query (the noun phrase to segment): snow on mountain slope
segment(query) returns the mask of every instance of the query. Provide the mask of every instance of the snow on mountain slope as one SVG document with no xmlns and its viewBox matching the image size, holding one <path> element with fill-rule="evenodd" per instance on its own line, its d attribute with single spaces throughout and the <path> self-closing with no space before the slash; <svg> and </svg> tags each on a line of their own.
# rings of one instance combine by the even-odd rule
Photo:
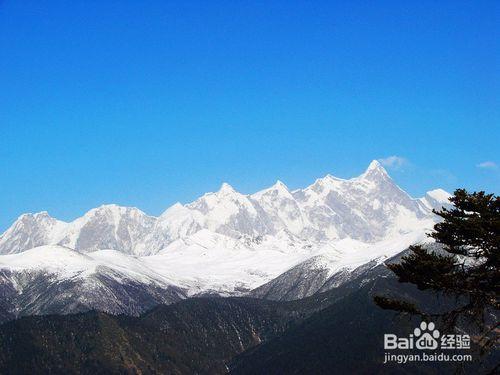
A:
<svg viewBox="0 0 500 375">
<path fill-rule="evenodd" d="M 425 233 L 415 232 L 374 244 L 369 244 L 351 239 L 347 239 L 314 245 L 310 242 L 285 242 L 284 237 L 264 236 L 257 242 L 250 241 L 246 238 L 236 239 L 204 229 L 190 236 L 176 240 L 156 255 L 139 257 L 112 250 L 102 250 L 83 254 L 61 246 L 43 246 L 26 251 L 22 253 L 0 256 L 0 272 L 4 270 L 20 275 L 24 273 L 48 275 L 53 283 L 79 280 L 87 285 L 91 285 L 98 276 L 104 276 L 118 283 L 128 284 L 132 282 L 142 285 L 163 288 L 175 287 L 185 295 L 212 293 L 223 295 L 242 295 L 285 274 L 284 278 L 295 285 L 312 280 L 301 280 L 302 276 L 316 279 L 314 286 L 309 286 L 303 296 L 309 295 L 323 287 L 328 280 L 340 272 L 348 272 L 374 260 L 379 263 L 416 242 L 426 241 Z M 290 275 L 291 268 L 296 270 Z"/>
<path fill-rule="evenodd" d="M 311 252 L 311 244 L 294 244 L 290 246 L 285 242 L 272 236 L 266 236 L 255 242 L 246 238 L 237 239 L 204 229 L 187 238 L 176 240 L 156 255 L 142 258 L 146 264 L 160 274 L 169 276 L 177 281 L 177 285 L 188 290 L 189 295 L 204 293 L 216 293 L 224 295 L 242 294 L 271 279 L 293 265 L 310 256 Z"/>
<path fill-rule="evenodd" d="M 166 276 L 160 275 L 146 265 L 141 259 L 113 250 L 103 250 L 85 254 L 60 246 L 41 246 L 21 253 L 0 256 L 0 295 L 7 293 L 9 297 L 4 304 L 7 311 L 14 316 L 55 313 L 59 314 L 72 313 L 94 309 L 117 314 L 122 313 L 132 315 L 137 315 L 159 304 L 167 304 L 178 301 L 186 297 L 185 291 L 177 286 Z"/>
<path fill-rule="evenodd" d="M 17 272 L 26 272 L 41 271 L 52 275 L 60 280 L 71 279 L 85 279 L 94 274 L 103 272 L 103 268 L 114 271 L 109 273 L 119 281 L 122 276 L 143 283 L 155 283 L 159 285 L 169 285 L 175 282 L 166 276 L 159 275 L 155 271 L 151 269 L 138 257 L 130 256 L 114 250 L 102 250 L 90 253 L 81 253 L 65 247 L 54 245 L 36 247 L 22 253 L 0 256 L 0 269 L 6 269 Z"/>
<path fill-rule="evenodd" d="M 433 210 L 431 209 L 439 210 L 443 208 L 450 208 L 451 206 L 449 199 L 451 196 L 449 193 L 441 189 L 436 189 L 426 193 L 426 195 L 422 198 L 420 198 L 420 202 L 422 202 L 428 209 Z"/>
<path fill-rule="evenodd" d="M 124 278 L 141 284 L 169 285 L 174 284 L 186 289 L 190 295 L 215 291 L 226 294 L 242 293 L 270 281 L 275 277 L 302 263 L 309 265 L 314 264 L 313 259 L 320 260 L 328 271 L 326 275 L 360 265 L 383 256 L 377 250 L 380 246 L 387 252 L 400 251 L 432 228 L 436 219 L 431 209 L 445 204 L 449 194 L 439 189 L 429 192 L 424 198 L 414 199 L 398 187 L 379 163 L 374 160 L 362 175 L 351 179 L 342 179 L 327 175 L 306 188 L 291 191 L 279 181 L 271 187 L 250 195 L 241 194 L 227 184 L 223 184 L 219 191 L 206 194 L 187 205 L 175 204 L 158 217 L 149 216 L 136 208 L 105 205 L 91 210 L 81 217 L 69 223 L 61 222 L 44 213 L 22 215 L 0 238 L 0 254 L 19 254 L 20 258 L 8 256 L 0 258 L 0 269 L 16 270 L 22 259 L 62 279 L 74 277 L 92 278 L 98 270 L 111 270 L 115 279 Z M 32 248 L 44 245 L 60 245 L 65 247 L 50 248 Z M 69 276 L 64 274 L 63 270 L 76 270 Z"/>
<path fill-rule="evenodd" d="M 262 284 L 250 292 L 250 296 L 276 300 L 291 300 L 303 298 L 319 292 L 326 291 L 339 286 L 389 259 L 415 243 L 428 244 L 433 241 L 423 233 L 414 232 L 396 238 L 379 242 L 375 244 L 369 244 L 350 239 L 341 240 L 334 243 L 335 251 L 325 248 L 313 252 L 311 257 L 305 257 L 303 261 L 291 267 L 283 273 L 273 278 L 269 282 Z"/>
</svg>

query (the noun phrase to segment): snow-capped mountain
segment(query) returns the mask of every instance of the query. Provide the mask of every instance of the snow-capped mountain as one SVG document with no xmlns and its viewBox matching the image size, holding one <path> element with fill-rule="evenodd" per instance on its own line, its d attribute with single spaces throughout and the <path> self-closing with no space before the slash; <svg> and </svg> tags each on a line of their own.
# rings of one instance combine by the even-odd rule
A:
<svg viewBox="0 0 500 375">
<path fill-rule="evenodd" d="M 22 214 L 11 227 L 0 236 L 0 254 L 18 253 L 28 249 L 58 241 L 59 233 L 63 233 L 67 227 L 66 223 L 50 217 L 46 211 L 33 214 Z"/>
<path fill-rule="evenodd" d="M 68 223 L 51 218 L 46 212 L 22 215 L 0 238 L 0 271 L 4 272 L 3 284 L 21 292 L 37 280 L 44 280 L 43 285 L 71 285 L 91 291 L 81 300 L 66 302 L 80 306 L 95 306 L 94 299 L 107 288 L 112 295 L 129 297 L 126 291 L 115 292 L 116 285 L 128 285 L 127 290 L 141 290 L 149 296 L 148 301 L 163 301 L 155 297 L 158 290 L 168 290 L 172 299 L 207 293 L 226 295 L 241 295 L 270 282 L 281 274 L 283 280 L 291 280 L 290 275 L 317 275 L 287 296 L 303 296 L 338 285 L 350 273 L 366 264 L 378 264 L 416 242 L 428 241 L 426 234 L 438 219 L 431 209 L 448 205 L 449 194 L 440 189 L 429 192 L 424 198 L 414 199 L 398 187 L 379 163 L 374 160 L 364 173 L 352 179 L 342 179 L 327 175 L 305 188 L 291 191 L 280 181 L 268 188 L 250 195 L 241 194 L 227 184 L 223 184 L 219 191 L 206 194 L 189 204 L 175 204 L 158 217 L 149 216 L 136 208 L 105 205 L 91 210 L 81 217 Z M 275 295 L 281 278 L 261 289 L 260 295 Z M 132 311 L 122 306 L 124 302 L 118 297 L 108 307 L 108 311 Z M 105 278 L 107 287 L 101 284 Z"/>
<path fill-rule="evenodd" d="M 119 314 L 137 315 L 158 304 L 168 304 L 186 298 L 185 292 L 166 277 L 156 273 L 139 259 L 112 250 L 98 251 L 86 254 L 59 246 L 41 246 L 22 253 L 0 256 L 0 292 L 9 311 L 13 316 L 47 314 L 54 313 L 63 314 L 95 309 Z"/>
<path fill-rule="evenodd" d="M 294 196 L 302 207 L 313 228 L 322 236 L 331 240 L 339 238 L 351 238 L 367 242 L 372 242 L 414 230 L 417 225 L 429 215 L 429 211 L 419 201 L 412 198 L 395 184 L 384 169 L 377 161 L 373 161 L 365 172 L 359 177 L 347 180 L 340 179 L 329 175 L 317 181 L 306 189 L 294 192 Z"/>
<path fill-rule="evenodd" d="M 294 238 L 311 240 L 317 242 L 350 238 L 366 242 L 374 242 L 412 231 L 434 219 L 431 210 L 448 203 L 449 194 L 440 189 L 429 192 L 423 199 L 413 199 L 397 186 L 378 162 L 374 160 L 361 176 L 346 180 L 327 175 L 306 188 L 290 192 L 281 181 L 269 188 L 251 195 L 240 194 L 225 182 L 217 193 L 208 193 L 188 205 L 176 204 L 168 209 L 159 217 L 152 217 L 135 208 L 106 205 L 91 210 L 81 217 L 67 224 L 49 216 L 46 212 L 22 215 L 0 238 L 0 254 L 18 253 L 40 245 L 61 245 L 82 252 L 89 252 L 101 249 L 114 249 L 128 254 L 149 255 L 157 253 L 175 240 L 186 237 L 204 229 L 237 239 L 244 237 L 255 239 L 266 235 L 275 236 L 284 231 Z"/>
<path fill-rule="evenodd" d="M 148 216 L 143 212 L 136 208 L 122 207 L 115 205 L 105 205 L 89 211 L 82 217 L 68 224 L 65 231 L 57 239 L 56 244 L 68 247 L 83 252 L 90 252 L 102 249 L 111 249 L 118 250 L 127 254 L 134 253 L 139 243 L 142 243 L 145 233 L 151 231 L 156 221 L 156 218 Z"/>
<path fill-rule="evenodd" d="M 431 209 L 439 210 L 443 208 L 443 207 L 448 208 L 452 206 L 449 200 L 451 198 L 450 194 L 442 189 L 436 189 L 426 193 L 426 195 L 422 198 L 420 200 L 427 208 Z"/>
</svg>

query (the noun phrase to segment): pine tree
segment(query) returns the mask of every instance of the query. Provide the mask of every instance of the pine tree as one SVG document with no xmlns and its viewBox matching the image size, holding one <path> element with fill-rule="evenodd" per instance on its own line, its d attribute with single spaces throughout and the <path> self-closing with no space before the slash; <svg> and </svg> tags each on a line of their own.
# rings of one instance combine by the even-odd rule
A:
<svg viewBox="0 0 500 375">
<path fill-rule="evenodd" d="M 420 290 L 426 290 L 441 295 L 456 297 L 457 305 L 444 313 L 434 314 L 427 312 L 421 307 L 403 300 L 393 299 L 382 296 L 374 296 L 375 303 L 382 308 L 427 318 L 441 318 L 448 329 L 454 329 L 461 320 L 475 323 L 481 333 L 478 343 L 483 353 L 488 351 L 499 342 L 500 324 L 498 320 L 500 305 L 500 197 L 482 192 L 469 193 L 463 189 L 458 189 L 450 199 L 453 207 L 449 209 L 444 208 L 433 212 L 443 219 L 434 226 L 434 231 L 429 236 L 442 246 L 443 251 L 431 251 L 420 245 L 410 246 L 410 254 L 404 256 L 399 264 L 389 264 L 388 268 L 398 277 L 399 282 L 414 284 Z M 492 322 L 491 315 L 496 317 Z"/>
</svg>

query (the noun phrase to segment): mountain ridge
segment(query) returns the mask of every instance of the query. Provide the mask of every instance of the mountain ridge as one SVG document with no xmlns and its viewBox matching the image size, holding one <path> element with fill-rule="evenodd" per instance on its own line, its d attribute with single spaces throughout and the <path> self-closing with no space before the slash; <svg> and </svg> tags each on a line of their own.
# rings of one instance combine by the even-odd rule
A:
<svg viewBox="0 0 500 375">
<path fill-rule="evenodd" d="M 374 222 L 358 212 L 363 210 L 373 216 L 385 206 L 376 196 L 370 197 L 360 204 L 355 201 L 372 189 L 376 195 L 382 196 L 392 194 L 392 200 L 396 197 L 401 205 L 419 218 L 430 214 L 431 209 L 445 203 L 449 194 L 439 189 L 431 191 L 421 198 L 413 199 L 396 185 L 378 161 L 372 161 L 364 173 L 351 179 L 339 179 L 328 174 L 305 188 L 291 191 L 280 180 L 270 187 L 251 194 L 241 194 L 225 182 L 217 192 L 207 193 L 190 203 L 184 205 L 177 203 L 168 208 L 158 217 L 148 215 L 136 207 L 129 207 L 107 204 L 89 210 L 82 216 L 70 222 L 65 222 L 52 217 L 45 211 L 38 213 L 21 215 L 0 237 L 0 254 L 10 254 L 43 245 L 61 245 L 83 252 L 105 249 L 113 249 L 136 255 L 150 255 L 156 253 L 173 241 L 204 228 L 236 238 L 245 235 L 255 237 L 268 234 L 272 235 L 284 229 L 299 237 L 315 238 L 319 241 L 341 239 L 347 237 L 371 242 L 382 239 L 385 234 L 383 228 L 390 224 L 383 212 L 376 217 L 385 221 L 379 229 L 373 230 Z M 185 223 L 178 224 L 179 215 L 184 217 Z M 366 200 L 372 200 L 371 209 Z M 394 203 L 387 199 L 385 203 Z M 396 213 L 393 207 L 392 217 Z M 383 188 L 391 191 L 382 192 Z"/>
<path fill-rule="evenodd" d="M 115 313 L 139 314 L 148 306 L 200 295 L 243 296 L 261 287 L 255 295 L 278 300 L 299 298 L 337 287 L 351 278 L 366 265 L 377 265 L 415 243 L 432 241 L 426 236 L 438 219 L 431 209 L 446 204 L 447 193 L 440 190 L 431 191 L 425 198 L 414 199 L 398 187 L 379 162 L 372 162 L 364 173 L 351 179 L 340 179 L 327 175 L 303 189 L 291 191 L 281 181 L 254 194 L 241 194 L 228 184 L 223 184 L 217 192 L 207 193 L 189 204 L 176 203 L 157 217 L 150 216 L 136 208 L 106 204 L 91 210 L 69 224 L 50 217 L 46 212 L 22 215 L 0 238 L 0 293 L 3 289 L 10 296 L 7 311 L 15 316 L 31 312 L 44 314 L 60 307 L 62 312 L 81 311 L 94 308 Z M 109 303 L 102 303 L 99 296 L 103 294 L 109 297 Z M 166 297 L 160 297 L 162 289 Z"/>
</svg>

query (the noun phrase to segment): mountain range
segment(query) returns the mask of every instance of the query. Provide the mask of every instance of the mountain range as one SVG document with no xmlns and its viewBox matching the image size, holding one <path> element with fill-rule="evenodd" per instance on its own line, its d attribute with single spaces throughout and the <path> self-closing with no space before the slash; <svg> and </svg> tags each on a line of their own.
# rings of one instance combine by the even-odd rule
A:
<svg viewBox="0 0 500 375">
<path fill-rule="evenodd" d="M 400 283 L 385 264 L 399 262 L 411 244 L 422 243 L 432 251 L 442 251 L 427 235 L 439 219 L 432 210 L 450 206 L 448 193 L 440 189 L 431 191 L 421 198 L 412 198 L 395 184 L 381 164 L 374 160 L 363 174 L 349 180 L 326 175 L 305 188 L 291 191 L 281 182 L 251 195 L 241 194 L 225 183 L 216 193 L 208 193 L 189 204 L 175 204 L 158 217 L 150 216 L 136 208 L 106 205 L 93 209 L 71 222 L 58 221 L 46 212 L 22 215 L 0 237 L 0 324 L 0 373 L 104 374 L 141 373 L 203 374 L 384 373 L 440 374 L 458 372 L 456 363 L 417 362 L 384 364 L 383 334 L 391 331 L 404 337 L 420 323 L 418 317 L 403 317 L 374 305 L 374 295 L 390 295 L 417 302 L 433 312 L 453 305 L 456 300 L 417 290 L 414 286 Z M 482 357 L 474 346 L 471 350 L 477 361 L 459 364 L 461 371 L 483 373 L 490 371 L 500 359 L 497 349 Z M 460 325 L 461 331 L 474 333 L 470 326 Z"/>
<path fill-rule="evenodd" d="M 106 205 L 93 209 L 71 222 L 64 222 L 52 217 L 46 212 L 22 215 L 0 237 L 0 291 L 5 297 L 2 308 L 5 316 L 14 317 L 23 315 L 78 312 L 93 309 L 114 313 L 138 315 L 158 304 L 169 304 L 191 296 L 211 295 L 228 296 L 251 296 L 279 300 L 291 300 L 305 297 L 337 287 L 368 269 L 372 268 L 416 242 L 429 242 L 427 235 L 437 220 L 431 209 L 449 205 L 449 194 L 441 189 L 431 191 L 421 198 L 413 198 L 396 185 L 378 161 L 373 161 L 362 175 L 349 179 L 342 179 L 327 175 L 304 189 L 290 190 L 280 181 L 269 188 L 250 195 L 241 194 L 225 182 L 217 192 L 206 194 L 189 204 L 175 204 L 158 217 L 150 216 L 136 208 Z"/>
</svg>

